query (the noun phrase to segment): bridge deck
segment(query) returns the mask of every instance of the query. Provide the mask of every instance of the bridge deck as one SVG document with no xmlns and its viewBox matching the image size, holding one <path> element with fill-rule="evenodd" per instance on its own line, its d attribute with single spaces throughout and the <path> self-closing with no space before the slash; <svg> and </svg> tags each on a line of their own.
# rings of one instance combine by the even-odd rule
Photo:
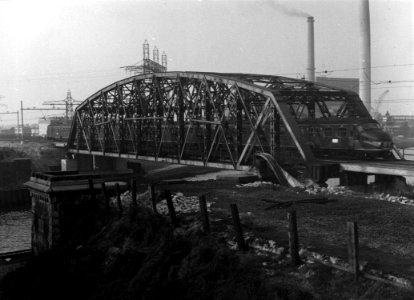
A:
<svg viewBox="0 0 414 300">
<path fill-rule="evenodd" d="M 397 176 L 405 176 L 414 177 L 414 161 L 400 160 L 396 160 L 392 161 L 340 161 L 339 163 L 341 171 L 348 171 L 372 174 L 390 175 Z"/>
</svg>

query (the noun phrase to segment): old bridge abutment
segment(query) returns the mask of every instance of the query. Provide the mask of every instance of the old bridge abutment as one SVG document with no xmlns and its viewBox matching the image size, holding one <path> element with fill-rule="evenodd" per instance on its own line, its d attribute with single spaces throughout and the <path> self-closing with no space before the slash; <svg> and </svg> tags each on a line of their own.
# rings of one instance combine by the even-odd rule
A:
<svg viewBox="0 0 414 300">
<path fill-rule="evenodd" d="M 33 220 L 32 225 L 32 249 L 34 255 L 39 255 L 54 250 L 71 243 L 71 241 L 87 222 L 92 222 L 104 205 L 95 195 L 102 194 L 103 184 L 105 182 L 105 191 L 113 194 L 117 183 L 124 191 L 131 179 L 138 179 L 141 177 L 130 170 L 96 173 L 80 173 L 76 171 L 47 172 L 41 173 L 33 173 L 30 181 L 25 184 L 29 188 L 32 201 Z"/>
</svg>

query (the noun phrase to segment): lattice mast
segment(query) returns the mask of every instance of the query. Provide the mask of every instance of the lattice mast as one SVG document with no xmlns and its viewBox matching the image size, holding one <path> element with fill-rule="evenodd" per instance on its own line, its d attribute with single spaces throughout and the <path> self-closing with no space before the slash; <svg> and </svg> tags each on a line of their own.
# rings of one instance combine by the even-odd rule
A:
<svg viewBox="0 0 414 300">
<path fill-rule="evenodd" d="M 163 63 L 159 64 L 159 51 L 156 45 L 153 49 L 153 58 L 151 61 L 150 54 L 150 48 L 149 44 L 146 39 L 143 44 L 143 60 L 133 65 L 125 66 L 121 67 L 127 72 L 134 75 L 152 73 L 162 73 L 167 71 L 167 57 L 164 51 L 161 58 Z"/>
<path fill-rule="evenodd" d="M 165 69 L 166 71 L 167 69 L 167 56 L 165 52 L 163 52 L 162 57 L 162 65 Z"/>
<path fill-rule="evenodd" d="M 153 60 L 154 62 L 159 63 L 159 51 L 157 47 L 155 46 L 154 45 L 153 54 Z"/>
<path fill-rule="evenodd" d="M 46 101 L 41 104 L 46 105 L 52 105 L 53 107 L 58 106 L 64 105 L 65 107 L 65 118 L 67 121 L 73 118 L 74 109 L 74 105 L 82 103 L 81 102 L 81 101 L 73 99 L 71 95 L 71 91 L 69 89 L 67 92 L 67 96 L 65 99 L 56 101 Z"/>
</svg>

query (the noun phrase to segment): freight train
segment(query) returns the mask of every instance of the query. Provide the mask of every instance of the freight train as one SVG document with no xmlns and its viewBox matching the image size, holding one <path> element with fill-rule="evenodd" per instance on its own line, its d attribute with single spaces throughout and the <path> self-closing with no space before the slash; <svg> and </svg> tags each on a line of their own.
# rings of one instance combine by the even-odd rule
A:
<svg viewBox="0 0 414 300">
<path fill-rule="evenodd" d="M 328 121 L 322 121 L 316 122 L 300 123 L 299 127 L 303 135 L 316 156 L 327 156 L 344 157 L 346 156 L 358 158 L 392 158 L 391 152 L 393 148 L 393 144 L 392 139 L 388 133 L 384 132 L 376 121 L 372 120 L 363 120 L 359 121 L 346 122 Z"/>
<path fill-rule="evenodd" d="M 357 95 L 349 96 L 340 98 L 336 97 L 328 97 L 322 100 L 318 99 L 311 101 L 288 101 L 291 111 L 297 122 L 301 133 L 316 156 L 323 157 L 328 156 L 340 158 L 340 157 L 355 158 L 384 158 L 388 159 L 393 157 L 392 153 L 393 145 L 391 136 L 382 129 L 377 121 L 373 119 Z"/>
<path fill-rule="evenodd" d="M 47 133 L 46 137 L 48 140 L 61 141 L 66 140 L 68 139 L 71 126 L 71 120 L 66 120 L 62 118 L 57 118 L 59 119 L 52 119 L 47 127 Z"/>
</svg>

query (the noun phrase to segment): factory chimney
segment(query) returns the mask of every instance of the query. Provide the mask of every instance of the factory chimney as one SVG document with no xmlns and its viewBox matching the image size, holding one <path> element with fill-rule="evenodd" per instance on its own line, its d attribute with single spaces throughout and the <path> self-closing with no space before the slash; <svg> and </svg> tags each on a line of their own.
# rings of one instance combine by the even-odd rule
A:
<svg viewBox="0 0 414 300">
<path fill-rule="evenodd" d="M 369 0 L 360 0 L 360 65 L 360 83 L 359 94 L 367 109 L 369 112 L 371 109 L 371 65 L 370 42 L 370 19 L 369 4 Z"/>
<path fill-rule="evenodd" d="M 308 26 L 308 55 L 307 80 L 311 81 L 315 81 L 315 59 L 314 38 L 314 18 L 310 16 L 307 18 Z"/>
</svg>

